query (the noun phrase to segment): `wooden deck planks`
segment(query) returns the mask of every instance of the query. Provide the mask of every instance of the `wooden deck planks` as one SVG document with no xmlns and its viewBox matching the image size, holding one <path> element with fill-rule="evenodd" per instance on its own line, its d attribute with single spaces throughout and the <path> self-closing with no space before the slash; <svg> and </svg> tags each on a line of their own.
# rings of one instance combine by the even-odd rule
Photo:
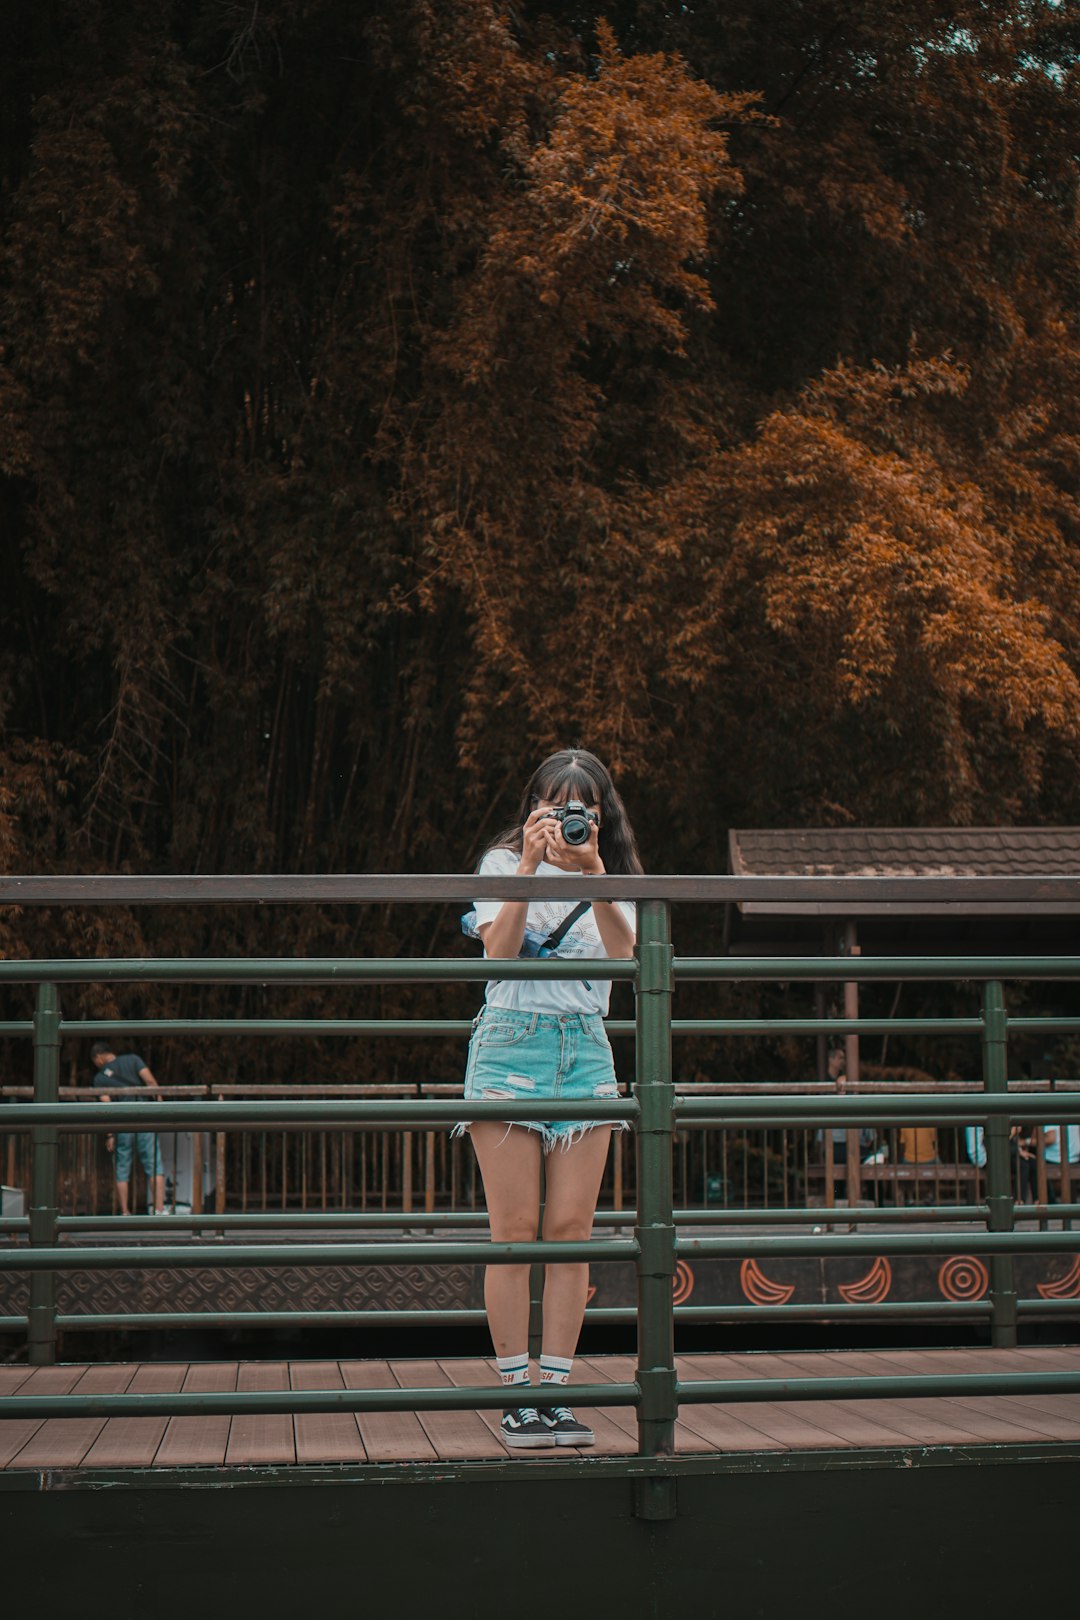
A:
<svg viewBox="0 0 1080 1620">
<path fill-rule="evenodd" d="M 748 1403 L 744 1406 L 710 1409 L 740 1413 L 750 1427 L 771 1438 L 778 1444 L 786 1443 L 777 1427 L 778 1418 L 782 1429 L 794 1417 L 802 1421 L 801 1440 L 794 1450 L 818 1443 L 817 1434 L 831 1436 L 834 1445 L 867 1448 L 910 1445 L 910 1437 L 865 1410 L 866 1403 L 850 1403 L 842 1401 L 815 1402 L 807 1404 L 800 1402 Z M 687 1377 L 761 1378 L 805 1377 L 808 1373 L 791 1365 L 782 1355 L 768 1355 L 768 1368 L 760 1366 L 761 1357 L 750 1355 L 716 1357 L 718 1365 L 715 1371 L 708 1370 L 710 1357 L 686 1357 Z"/>
<path fill-rule="evenodd" d="M 17 1455 L 17 1467 L 71 1467 L 79 1465 L 98 1437 L 105 1425 L 104 1418 L 59 1418 L 46 1420 Z M 79 1375 L 70 1386 L 70 1391 L 76 1393 L 122 1393 L 130 1383 L 136 1371 L 135 1366 L 103 1364 L 78 1369 Z M 36 1376 L 31 1387 L 44 1393 L 44 1386 L 37 1384 Z"/>
<path fill-rule="evenodd" d="M 880 1446 L 921 1444 L 920 1421 L 916 1415 L 903 1413 L 902 1403 L 896 1401 L 882 1402 L 871 1398 L 833 1403 L 814 1403 L 815 1410 L 820 1404 L 827 1407 L 840 1406 L 853 1417 L 859 1417 L 880 1427 L 885 1438 L 865 1443 Z M 820 1352 L 784 1352 L 775 1358 L 791 1377 L 826 1376 L 820 1364 Z M 827 1371 L 836 1376 L 842 1370 L 832 1363 Z"/>
<path fill-rule="evenodd" d="M 465 1412 L 218 1415 L 208 1417 L 15 1420 L 0 1421 L 0 1468 L 250 1466 L 262 1464 L 481 1460 L 511 1456 L 498 1435 L 500 1411 Z M 1080 1396 L 1052 1395 L 731 1403 L 727 1406 L 685 1404 L 675 1429 L 678 1454 L 1070 1442 L 1080 1441 Z M 441 1360 L 110 1365 L 0 1368 L 0 1394 L 82 1391 L 149 1393 L 184 1390 L 434 1387 L 490 1387 L 498 1381 L 494 1363 L 482 1358 Z M 769 1378 L 1078 1368 L 1080 1351 L 1047 1347 L 1003 1351 L 972 1349 L 721 1354 L 699 1353 L 678 1357 L 679 1378 Z M 596 1448 L 559 1448 L 535 1453 L 536 1464 L 568 1455 L 633 1455 L 637 1449 L 636 1415 L 631 1407 L 581 1409 L 596 1431 Z M 578 1357 L 567 1399 L 573 1405 L 573 1383 L 631 1380 L 636 1368 L 631 1356 Z"/>
<path fill-rule="evenodd" d="M 164 1417 L 113 1417 L 106 1421 L 99 1435 L 81 1460 L 84 1467 L 150 1466 L 153 1462 L 166 1430 L 168 1419 Z M 147 1363 L 139 1366 L 126 1391 L 131 1394 L 173 1393 L 181 1390 L 187 1369 L 186 1364 L 161 1364 Z"/>
<path fill-rule="evenodd" d="M 80 1366 L 68 1366 L 4 1368 L 4 1372 L 19 1376 L 8 1379 L 0 1390 L 0 1394 L 9 1395 L 17 1391 L 47 1395 L 68 1393 L 85 1370 Z M 7 1419 L 0 1422 L 0 1467 L 5 1467 L 15 1461 L 43 1424 L 42 1419 Z"/>
<path fill-rule="evenodd" d="M 168 1420 L 167 1427 L 154 1461 L 155 1467 L 220 1466 L 224 1463 L 231 1424 L 230 1415 L 218 1415 L 174 1417 Z M 196 1393 L 226 1392 L 236 1388 L 238 1368 L 236 1363 L 201 1363 L 188 1366 L 182 1387 L 184 1391 Z"/>
<path fill-rule="evenodd" d="M 850 1439 L 825 1427 L 815 1419 L 812 1406 L 802 1403 L 756 1401 L 719 1409 L 737 1417 L 746 1425 L 788 1450 L 847 1448 L 853 1443 Z M 706 1378 L 749 1379 L 776 1376 L 771 1355 L 749 1356 L 727 1355 L 713 1358 L 692 1356 L 677 1358 L 686 1373 L 685 1382 Z"/>
<path fill-rule="evenodd" d="M 294 1419 L 296 1461 L 302 1463 L 356 1461 L 368 1460 L 355 1414 L 343 1412 L 297 1414 Z M 345 1387 L 340 1368 L 336 1361 L 289 1363 L 289 1373 L 292 1389 L 341 1389 Z"/>
<path fill-rule="evenodd" d="M 423 1412 L 416 1415 L 439 1460 L 446 1461 L 505 1457 L 508 1449 L 493 1435 L 478 1412 L 461 1411 L 457 1412 Z M 390 1362 L 392 1373 L 401 1387 L 443 1387 L 453 1383 L 441 1363 L 434 1360 L 411 1360 Z"/>
<path fill-rule="evenodd" d="M 232 1417 L 225 1459 L 227 1467 L 263 1463 L 291 1463 L 296 1461 L 293 1417 L 287 1414 L 251 1414 L 237 1413 Z M 276 1391 L 290 1388 L 288 1363 L 283 1362 L 251 1362 L 239 1364 L 236 1389 L 255 1391 Z"/>
<path fill-rule="evenodd" d="M 761 1451 L 786 1449 L 745 1423 L 733 1409 L 707 1405 L 699 1406 L 684 1405 L 675 1426 L 675 1451 L 677 1455 L 706 1453 L 714 1451 Z M 591 1363 L 602 1376 L 625 1382 L 632 1381 L 637 1373 L 633 1356 L 596 1357 Z M 612 1408 L 612 1415 L 634 1435 L 636 1451 L 637 1419 L 634 1408 Z"/>
<path fill-rule="evenodd" d="M 1038 1395 L 1034 1396 L 950 1397 L 944 1404 L 958 1409 L 958 1413 L 976 1412 L 1031 1429 L 1033 1438 L 1055 1440 L 1080 1438 L 1080 1395 Z M 976 1373 L 990 1370 L 983 1352 L 976 1349 L 945 1351 L 935 1358 L 934 1367 L 944 1373 Z M 925 1370 L 926 1364 L 920 1352 L 899 1350 L 887 1352 L 888 1364 L 898 1372 L 910 1374 Z M 993 1367 L 1004 1365 L 1005 1370 L 1038 1370 L 1029 1363 L 1018 1366 L 1011 1352 L 991 1352 L 990 1356 L 1011 1358 L 1003 1363 L 995 1359 Z"/>
<path fill-rule="evenodd" d="M 402 1412 L 398 1413 L 357 1413 L 357 1423 L 368 1458 L 371 1462 L 416 1461 L 433 1461 L 437 1459 L 436 1451 L 416 1414 Z M 355 1361 L 341 1362 L 340 1370 L 345 1386 L 351 1389 L 400 1387 L 388 1361 Z"/>
<path fill-rule="evenodd" d="M 987 1403 L 981 1401 L 976 1411 L 964 1410 L 939 1397 L 888 1399 L 877 1400 L 871 1397 L 872 1406 L 880 1409 L 880 1416 L 905 1428 L 912 1428 L 919 1445 L 967 1446 L 996 1441 L 1014 1442 L 1034 1439 L 1032 1435 L 980 1409 Z M 878 1352 L 836 1352 L 823 1355 L 822 1376 L 828 1366 L 839 1375 L 882 1376 L 899 1371 Z M 928 1362 L 923 1370 L 932 1370 Z"/>
</svg>

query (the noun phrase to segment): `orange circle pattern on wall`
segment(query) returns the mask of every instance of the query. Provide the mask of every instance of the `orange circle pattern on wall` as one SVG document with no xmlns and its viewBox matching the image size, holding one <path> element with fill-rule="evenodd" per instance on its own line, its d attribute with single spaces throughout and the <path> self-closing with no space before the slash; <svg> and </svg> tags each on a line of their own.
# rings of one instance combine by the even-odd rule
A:
<svg viewBox="0 0 1080 1620">
<path fill-rule="evenodd" d="M 684 1260 L 677 1261 L 675 1276 L 673 1280 L 673 1304 L 678 1305 L 684 1303 L 689 1298 L 693 1291 L 695 1280 L 693 1270 Z"/>
<path fill-rule="evenodd" d="M 982 1298 L 989 1286 L 989 1272 L 987 1266 L 978 1257 L 962 1255 L 954 1257 L 943 1263 L 939 1270 L 938 1279 L 939 1290 L 946 1299 L 956 1301 L 974 1301 Z"/>
</svg>

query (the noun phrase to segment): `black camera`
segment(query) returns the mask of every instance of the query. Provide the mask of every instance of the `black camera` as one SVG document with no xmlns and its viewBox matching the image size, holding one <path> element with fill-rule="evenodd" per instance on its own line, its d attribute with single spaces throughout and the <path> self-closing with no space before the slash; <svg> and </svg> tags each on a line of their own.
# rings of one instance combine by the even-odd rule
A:
<svg viewBox="0 0 1080 1620">
<path fill-rule="evenodd" d="M 563 806 L 553 808 L 548 814 L 562 824 L 562 836 L 565 843 L 572 846 L 578 846 L 587 842 L 590 836 L 591 825 L 599 825 L 599 817 L 596 812 L 586 809 L 583 803 L 571 800 Z"/>
</svg>

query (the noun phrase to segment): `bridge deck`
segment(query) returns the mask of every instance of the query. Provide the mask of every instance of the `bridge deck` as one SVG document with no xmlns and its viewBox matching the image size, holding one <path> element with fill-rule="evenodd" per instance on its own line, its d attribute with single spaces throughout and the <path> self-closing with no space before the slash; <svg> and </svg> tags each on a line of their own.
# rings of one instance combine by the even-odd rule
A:
<svg viewBox="0 0 1080 1620">
<path fill-rule="evenodd" d="M 497 1434 L 497 1412 L 404 1413 L 33 1419 L 0 1421 L 0 1468 L 14 1471 L 65 1468 L 170 1468 L 343 1463 L 450 1462 L 507 1457 Z M 683 1405 L 675 1447 L 680 1455 L 971 1446 L 1080 1441 L 1080 1396 L 1039 1396 Z M 0 1395 L 30 1394 L 208 1391 L 489 1385 L 495 1381 L 494 1364 L 478 1359 L 78 1364 L 0 1367 Z M 1080 1370 L 1080 1347 L 685 1355 L 678 1358 L 680 1379 L 865 1375 L 902 1373 Z M 632 1456 L 636 1451 L 635 1416 L 631 1408 L 613 1407 L 592 1412 L 597 1443 L 588 1456 Z M 632 1378 L 634 1362 L 627 1356 L 579 1357 L 574 1378 L 592 1383 Z M 528 1457 L 537 1466 L 575 1452 L 562 1448 Z"/>
</svg>

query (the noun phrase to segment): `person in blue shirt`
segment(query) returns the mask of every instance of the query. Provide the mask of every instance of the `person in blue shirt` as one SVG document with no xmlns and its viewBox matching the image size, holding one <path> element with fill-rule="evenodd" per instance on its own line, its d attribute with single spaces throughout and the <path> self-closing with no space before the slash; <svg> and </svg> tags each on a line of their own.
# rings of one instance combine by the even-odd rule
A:
<svg viewBox="0 0 1080 1620">
<path fill-rule="evenodd" d="M 1060 1167 L 1062 1160 L 1061 1140 L 1062 1134 L 1062 1126 L 1045 1125 L 1041 1127 L 1045 1161 L 1048 1166 Z M 1067 1156 L 1070 1166 L 1080 1162 L 1080 1125 L 1072 1124 L 1065 1127 L 1067 1135 Z M 1047 1179 L 1047 1198 L 1050 1203 L 1058 1203 L 1058 1194 L 1055 1182 Z"/>
<path fill-rule="evenodd" d="M 120 1132 L 106 1137 L 106 1150 L 114 1154 L 117 1194 L 121 1215 L 129 1215 L 129 1190 L 133 1155 L 137 1151 L 152 1192 L 154 1214 L 165 1214 L 165 1180 L 158 1136 L 151 1132 Z M 145 1087 L 154 1090 L 158 1089 L 158 1082 L 142 1058 L 133 1053 L 117 1055 L 105 1041 L 97 1041 L 91 1047 L 91 1059 L 97 1072 L 97 1084 L 107 1084 L 110 1091 Z M 111 1102 L 113 1096 L 103 1091 L 100 1101 Z"/>
<path fill-rule="evenodd" d="M 1047 1125 L 1043 1128 L 1044 1156 L 1046 1162 L 1061 1165 L 1061 1127 Z M 1071 1124 L 1067 1127 L 1068 1147 L 1068 1163 L 1072 1164 L 1080 1162 L 1080 1125 Z"/>
</svg>

